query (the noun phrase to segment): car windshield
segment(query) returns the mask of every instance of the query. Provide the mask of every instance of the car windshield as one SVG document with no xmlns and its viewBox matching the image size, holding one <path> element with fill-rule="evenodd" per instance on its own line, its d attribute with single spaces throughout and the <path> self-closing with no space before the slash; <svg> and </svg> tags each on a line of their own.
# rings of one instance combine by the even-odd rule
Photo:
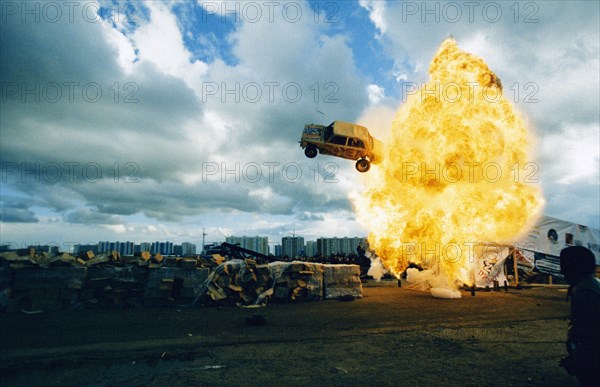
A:
<svg viewBox="0 0 600 387">
<path fill-rule="evenodd" d="M 324 135 L 325 141 L 329 141 L 333 135 L 333 127 L 334 123 L 331 124 L 325 128 L 325 137 Z"/>
<path fill-rule="evenodd" d="M 305 126 L 303 133 L 307 135 L 319 135 L 320 133 L 319 128 L 318 128 L 307 126 L 306 128 Z"/>
</svg>

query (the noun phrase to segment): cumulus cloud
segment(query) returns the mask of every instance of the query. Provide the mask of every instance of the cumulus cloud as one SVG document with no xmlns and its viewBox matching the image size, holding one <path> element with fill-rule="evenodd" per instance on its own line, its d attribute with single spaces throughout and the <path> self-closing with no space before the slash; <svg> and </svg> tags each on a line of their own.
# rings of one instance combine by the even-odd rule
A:
<svg viewBox="0 0 600 387">
<path fill-rule="evenodd" d="M 359 5 L 364 8 L 369 12 L 369 17 L 377 29 L 378 29 L 379 33 L 376 37 L 379 38 L 386 32 L 387 27 L 387 23 L 385 17 L 385 2 L 380 0 L 360 0 Z"/>
<path fill-rule="evenodd" d="M 385 89 L 375 84 L 370 84 L 367 86 L 368 96 L 370 103 L 375 105 L 379 103 L 381 100 L 385 98 Z"/>
<path fill-rule="evenodd" d="M 599 185 L 600 151 L 598 144 L 600 144 L 600 128 L 596 125 L 582 125 L 572 124 L 563 128 L 560 132 L 545 134 L 541 140 L 540 151 L 544 165 L 553 165 L 552 169 L 541 171 L 549 181 L 564 184 L 589 183 Z M 556 158 L 560 159 L 560 164 L 554 165 Z"/>
<path fill-rule="evenodd" d="M 108 224 L 102 225 L 102 226 L 114 233 L 121 234 L 125 233 L 133 230 L 130 228 L 128 229 L 125 225 L 121 224 L 112 224 L 114 225 Z"/>
<path fill-rule="evenodd" d="M 352 166 L 339 166 L 334 159 L 317 164 L 305 158 L 297 144 L 304 123 L 345 119 L 351 122 L 368 100 L 365 83 L 354 66 L 353 54 L 343 35 L 323 34 L 323 27 L 307 16 L 295 24 L 280 18 L 273 23 L 237 23 L 228 40 L 236 61 L 215 60 L 211 65 L 195 58 L 185 43 L 183 27 L 172 4 L 153 2 L 140 4 L 138 10 L 143 13 L 135 26 L 115 26 L 108 19 L 92 23 L 76 18 L 73 22 L 45 23 L 24 23 L 18 18 L 2 24 L 2 81 L 16 86 L 39 87 L 40 93 L 23 96 L 20 90 L 3 95 L 1 159 L 3 164 L 35 169 L 23 185 L 19 175 L 8 176 L 6 184 L 38 206 L 63 214 L 63 221 L 76 224 L 109 225 L 107 231 L 120 232 L 129 227 L 127 217 L 143 216 L 150 221 L 175 222 L 207 214 L 239 212 L 294 216 L 312 210 L 350 209 L 343 184 L 334 179 Z M 55 101 L 41 91 L 59 85 L 62 96 Z M 250 100 L 247 85 L 258 85 L 262 94 L 257 100 Z M 20 219 L 32 221 L 37 218 L 32 210 L 20 209 Z M 305 15 L 310 15 L 309 3 L 299 2 Z M 17 219 L 17 214 L 6 211 L 3 220 Z M 207 85 L 219 87 L 218 93 L 208 95 Z M 137 228 L 148 233 L 159 233 L 147 225 Z"/>
<path fill-rule="evenodd" d="M 30 210 L 30 205 L 24 202 L 9 198 L 3 198 L 1 202 L 0 211 L 0 221 L 10 223 L 35 223 L 40 222 L 38 218 L 32 210 Z"/>
<path fill-rule="evenodd" d="M 65 17 L 57 23 L 22 21 L 19 14 L 0 24 L 2 100 L 0 120 L 0 161 L 2 165 L 2 233 L 17 241 L 33 232 L 64 239 L 57 226 L 48 227 L 49 219 L 63 219 L 60 228 L 85 240 L 110 239 L 111 233 L 126 232 L 132 239 L 197 237 L 205 227 L 221 237 L 216 229 L 278 236 L 282 226 L 290 228 L 299 220 L 307 236 L 367 234 L 353 220 L 347 193 L 361 187 L 352 162 L 329 157 L 305 158 L 297 142 L 305 123 L 328 124 L 335 120 L 355 121 L 367 126 L 376 137 L 384 139 L 401 99 L 385 81 L 421 82 L 437 46 L 451 32 L 466 48 L 483 57 L 502 78 L 506 91 L 528 118 L 538 137 L 542 182 L 550 196 L 548 215 L 562 215 L 562 201 L 575 202 L 581 182 L 598 180 L 598 170 L 585 165 L 597 163 L 598 91 L 597 3 L 538 3 L 537 23 L 516 23 L 510 9 L 503 9 L 505 18 L 493 24 L 483 19 L 480 8 L 473 23 L 467 21 L 423 23 L 420 14 L 408 12 L 406 2 L 363 1 L 341 4 L 334 17 L 342 23 L 316 23 L 310 1 L 294 2 L 303 16 L 293 23 L 281 17 L 281 5 L 271 21 L 265 8 L 259 22 L 248 22 L 242 12 L 236 17 L 219 2 L 144 2 L 135 4 L 136 18 L 115 24 L 113 16 L 91 23 L 78 16 L 71 22 Z M 376 45 L 362 36 L 359 44 L 353 41 L 353 26 L 343 24 L 349 13 L 365 9 L 378 34 Z M 363 58 L 360 45 L 368 46 L 381 57 Z M 565 135 L 574 152 L 556 152 Z M 576 167 L 578 172 L 567 181 L 559 178 Z M 391 63 L 385 74 L 376 66 L 370 64 Z M 586 186 L 587 198 L 593 198 L 594 184 Z M 537 102 L 523 101 L 534 90 Z"/>
<path fill-rule="evenodd" d="M 301 221 L 313 220 L 320 221 L 324 220 L 324 218 L 322 215 L 309 212 L 305 211 L 297 215 L 296 218 Z"/>
<path fill-rule="evenodd" d="M 202 80 L 208 69 L 208 65 L 200 60 L 191 61 L 191 54 L 185 47 L 177 18 L 168 4 L 154 1 L 144 3 L 150 13 L 150 20 L 139 27 L 130 37 L 139 51 L 138 58 L 142 61 L 147 61 L 155 65 L 160 72 L 180 78 L 194 89 Z"/>
<path fill-rule="evenodd" d="M 81 224 L 92 224 L 111 225 L 115 225 L 121 222 L 121 220 L 119 217 L 102 213 L 96 210 L 87 208 L 83 208 L 70 212 L 65 217 L 66 222 Z"/>
</svg>

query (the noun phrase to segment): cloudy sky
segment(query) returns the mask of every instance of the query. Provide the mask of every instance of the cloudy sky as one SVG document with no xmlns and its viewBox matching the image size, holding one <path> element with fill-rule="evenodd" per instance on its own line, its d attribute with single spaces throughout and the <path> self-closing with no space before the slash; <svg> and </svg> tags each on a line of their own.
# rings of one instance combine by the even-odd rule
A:
<svg viewBox="0 0 600 387">
<path fill-rule="evenodd" d="M 366 236 L 369 232 L 356 222 L 348 193 L 361 189 L 361 180 L 351 161 L 324 156 L 306 159 L 297 143 L 304 124 L 341 120 L 365 124 L 375 136 L 384 139 L 410 85 L 426 82 L 429 63 L 441 41 L 452 35 L 463 49 L 482 57 L 503 81 L 504 93 L 525 116 L 535 138 L 533 160 L 538 167 L 535 173 L 547 201 L 544 214 L 598 228 L 600 223 L 599 140 L 599 3 L 586 1 L 518 2 L 302 1 L 272 2 L 199 1 L 87 2 L 1 2 L 1 87 L 0 142 L 1 180 L 0 242 L 16 245 L 85 243 L 106 240 L 200 242 L 205 228 L 207 241 L 223 241 L 226 235 L 265 235 L 273 242 L 293 233 L 312 240 L 319 236 Z"/>
</svg>

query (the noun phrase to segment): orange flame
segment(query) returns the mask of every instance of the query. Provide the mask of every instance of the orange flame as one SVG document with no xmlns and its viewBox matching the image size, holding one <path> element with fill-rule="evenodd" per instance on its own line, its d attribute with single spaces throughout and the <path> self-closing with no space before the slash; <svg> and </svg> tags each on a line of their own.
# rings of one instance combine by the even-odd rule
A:
<svg viewBox="0 0 600 387">
<path fill-rule="evenodd" d="M 387 269 L 398 277 L 411 261 L 438 273 L 449 287 L 473 283 L 473 248 L 475 244 L 485 242 L 501 243 L 510 241 L 527 230 L 540 214 L 544 202 L 540 190 L 525 180 L 526 171 L 537 167 L 528 156 L 529 139 L 524 121 L 502 95 L 502 86 L 499 79 L 480 58 L 460 50 L 453 39 L 447 39 L 440 46 L 430 66 L 430 81 L 410 96 L 399 110 L 393 123 L 390 137 L 386 142 L 386 156 L 374 175 L 367 177 L 365 192 L 353 198 L 358 220 L 370 230 L 369 243 Z"/>
</svg>

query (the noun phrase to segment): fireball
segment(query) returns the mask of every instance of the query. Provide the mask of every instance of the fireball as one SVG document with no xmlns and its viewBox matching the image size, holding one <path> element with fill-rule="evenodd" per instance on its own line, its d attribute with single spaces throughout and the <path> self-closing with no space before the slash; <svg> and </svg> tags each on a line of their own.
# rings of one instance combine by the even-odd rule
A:
<svg viewBox="0 0 600 387">
<path fill-rule="evenodd" d="M 507 243 L 528 230 L 538 217 L 543 206 L 543 199 L 534 175 L 537 166 L 529 156 L 530 137 L 524 120 L 502 93 L 501 81 L 480 58 L 460 50 L 453 39 L 447 39 L 441 44 L 429 68 L 430 80 L 411 92 L 397 113 L 386 143 L 385 157 L 380 165 L 376 178 L 367 178 L 365 191 L 353 199 L 358 220 L 370 230 L 369 244 L 388 270 L 398 277 L 411 261 L 435 273 L 441 286 L 452 287 L 473 284 L 474 247 L 484 243 Z"/>
</svg>

